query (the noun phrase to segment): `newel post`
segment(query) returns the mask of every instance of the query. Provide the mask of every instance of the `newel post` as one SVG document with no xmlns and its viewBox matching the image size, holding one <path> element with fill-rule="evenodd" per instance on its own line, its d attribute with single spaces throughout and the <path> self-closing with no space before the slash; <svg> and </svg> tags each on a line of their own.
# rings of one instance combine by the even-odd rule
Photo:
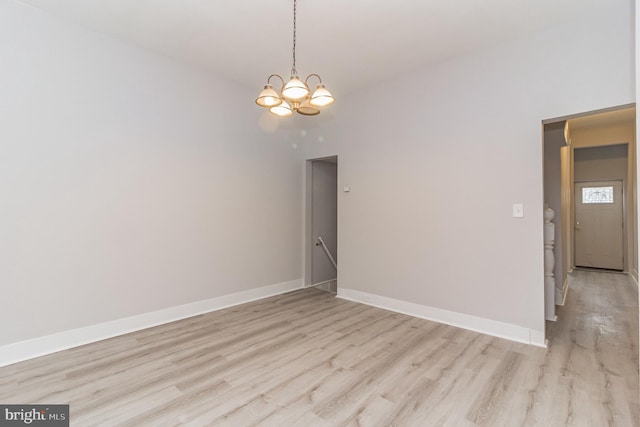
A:
<svg viewBox="0 0 640 427">
<path fill-rule="evenodd" d="M 552 221 L 556 213 L 550 208 L 544 208 L 544 277 L 545 311 L 545 316 L 546 320 L 556 321 L 555 308 L 555 281 L 554 274 L 555 258 L 554 251 L 555 225 Z"/>
</svg>

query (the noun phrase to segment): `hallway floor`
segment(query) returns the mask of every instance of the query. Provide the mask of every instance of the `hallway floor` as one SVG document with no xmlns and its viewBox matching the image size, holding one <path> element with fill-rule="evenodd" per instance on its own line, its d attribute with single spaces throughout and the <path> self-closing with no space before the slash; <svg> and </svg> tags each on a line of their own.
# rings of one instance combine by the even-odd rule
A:
<svg viewBox="0 0 640 427">
<path fill-rule="evenodd" d="M 549 340 L 548 367 L 557 376 L 558 383 L 554 386 L 556 398 L 551 410 L 563 416 L 574 425 L 609 426 L 640 426 L 639 414 L 638 345 L 638 289 L 629 276 L 617 273 L 576 270 L 568 276 L 569 289 L 565 306 L 557 307 L 558 322 L 547 322 L 547 336 Z"/>
<path fill-rule="evenodd" d="M 548 323 L 550 348 L 537 348 L 336 298 L 329 293 L 313 289 L 305 289 L 178 321 L 1 368 L 0 373 L 0 403 L 70 403 L 71 426 L 314 426 L 503 427 L 524 426 L 631 427 L 640 425 L 638 410 L 638 291 L 626 275 L 578 271 L 572 275 L 566 306 L 559 308 L 559 322 Z"/>
</svg>

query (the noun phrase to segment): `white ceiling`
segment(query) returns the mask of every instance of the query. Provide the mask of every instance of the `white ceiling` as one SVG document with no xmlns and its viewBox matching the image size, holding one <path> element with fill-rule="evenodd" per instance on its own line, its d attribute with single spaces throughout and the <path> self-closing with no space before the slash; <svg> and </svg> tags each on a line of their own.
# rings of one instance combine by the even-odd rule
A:
<svg viewBox="0 0 640 427">
<path fill-rule="evenodd" d="M 338 0 L 298 0 L 297 67 L 300 75 L 318 73 L 336 96 L 394 77 L 401 78 L 403 73 L 423 66 L 517 37 L 544 27 L 560 23 L 582 14 L 596 14 L 608 4 L 601 0 Z M 18 0 L 72 20 L 85 26 L 161 53 L 199 66 L 258 91 L 270 73 L 278 73 L 286 77 L 291 69 L 292 21 L 293 0 Z"/>
</svg>

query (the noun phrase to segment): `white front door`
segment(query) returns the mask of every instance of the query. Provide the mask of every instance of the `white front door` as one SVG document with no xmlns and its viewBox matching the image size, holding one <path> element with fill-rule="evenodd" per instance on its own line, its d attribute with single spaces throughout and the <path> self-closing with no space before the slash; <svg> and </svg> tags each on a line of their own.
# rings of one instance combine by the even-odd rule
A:
<svg viewBox="0 0 640 427">
<path fill-rule="evenodd" d="M 575 183 L 575 267 L 589 267 L 619 270 L 623 270 L 623 220 L 622 181 L 617 180 L 613 181 L 585 182 Z"/>
</svg>

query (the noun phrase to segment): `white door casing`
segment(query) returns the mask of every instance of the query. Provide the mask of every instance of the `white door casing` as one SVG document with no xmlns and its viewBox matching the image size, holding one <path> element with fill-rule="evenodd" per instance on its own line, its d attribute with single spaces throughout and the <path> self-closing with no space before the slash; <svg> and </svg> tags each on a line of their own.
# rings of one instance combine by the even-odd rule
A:
<svg viewBox="0 0 640 427">
<path fill-rule="evenodd" d="M 576 267 L 587 267 L 620 270 L 624 269 L 624 262 L 623 237 L 624 233 L 623 214 L 623 185 L 621 180 L 613 180 L 609 181 L 575 182 L 575 224 L 574 244 L 575 262 Z"/>
</svg>

